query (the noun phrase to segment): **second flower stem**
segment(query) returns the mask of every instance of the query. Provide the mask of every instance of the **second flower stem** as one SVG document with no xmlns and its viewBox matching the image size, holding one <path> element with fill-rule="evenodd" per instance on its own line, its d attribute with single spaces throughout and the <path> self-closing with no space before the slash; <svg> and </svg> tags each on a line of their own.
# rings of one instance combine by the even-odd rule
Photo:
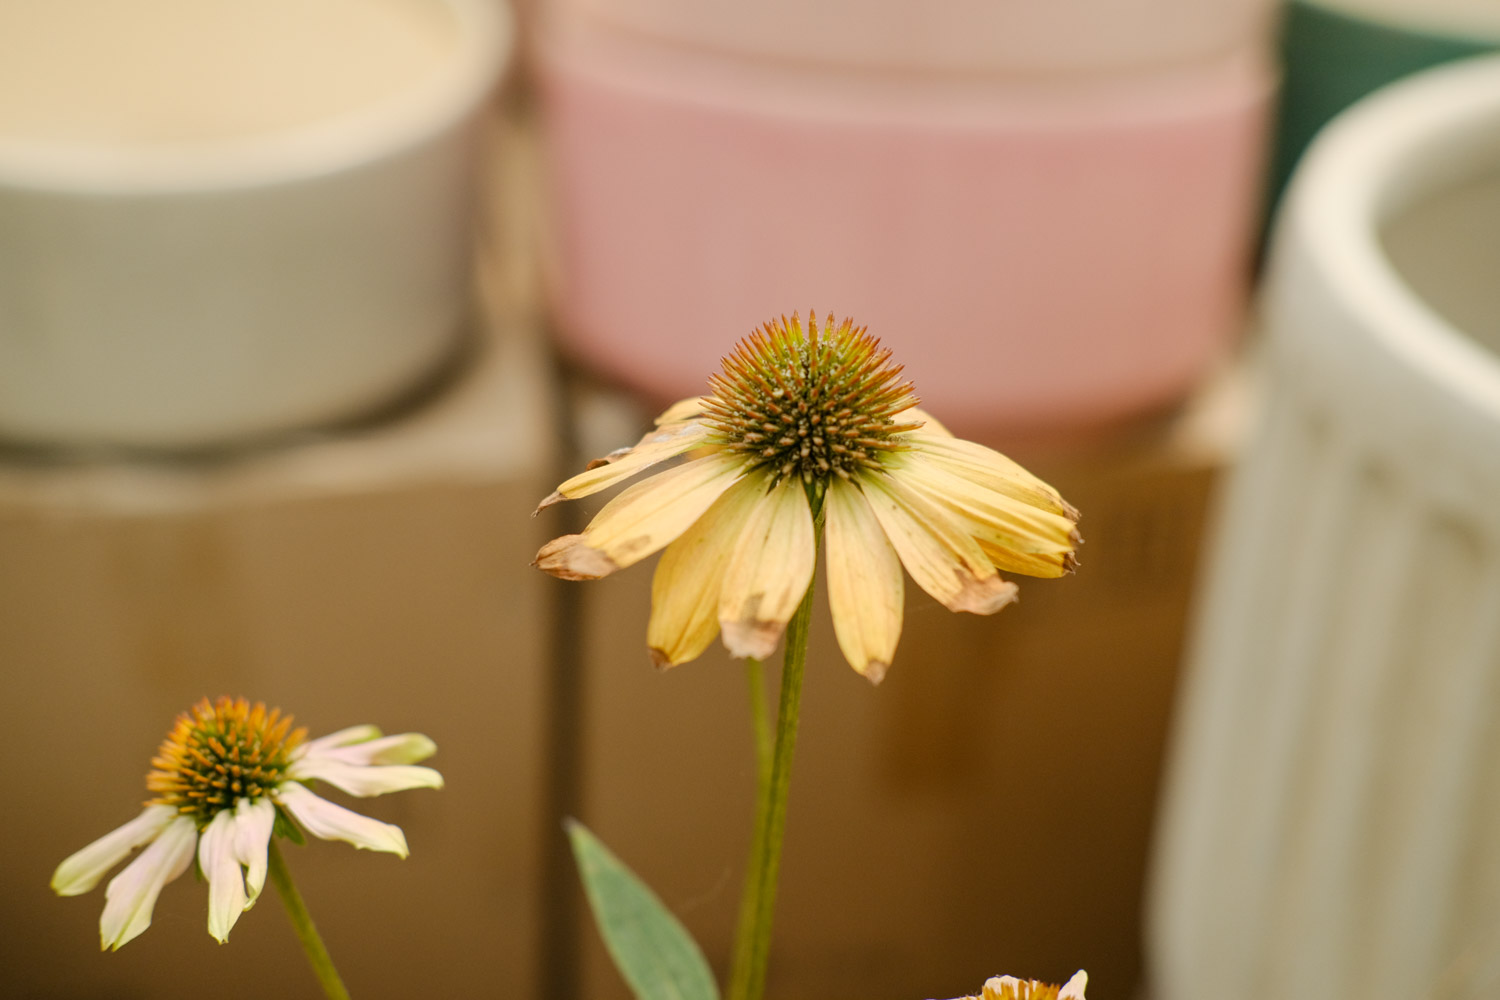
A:
<svg viewBox="0 0 1500 1000">
<path fill-rule="evenodd" d="M 800 712 L 800 702 L 814 589 L 811 585 L 787 627 L 779 706 L 769 779 L 758 797 L 751 863 L 746 879 L 728 995 L 729 1000 L 759 1000 L 763 995 L 769 958 L 773 916 L 786 819 L 789 786 Z"/>
<path fill-rule="evenodd" d="M 315 926 L 308 910 L 295 884 L 273 837 L 268 845 L 268 873 L 284 904 L 298 940 L 326 997 L 330 1000 L 350 1000 L 349 995 Z"/>
</svg>

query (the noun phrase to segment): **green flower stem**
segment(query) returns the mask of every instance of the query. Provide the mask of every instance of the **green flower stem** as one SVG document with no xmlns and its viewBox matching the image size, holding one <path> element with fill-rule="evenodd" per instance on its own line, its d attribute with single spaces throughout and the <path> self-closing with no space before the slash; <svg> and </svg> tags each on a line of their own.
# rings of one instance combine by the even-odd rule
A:
<svg viewBox="0 0 1500 1000">
<path fill-rule="evenodd" d="M 755 816 L 747 872 L 753 872 L 762 853 L 764 832 L 766 825 L 774 752 L 764 680 L 764 665 L 754 657 L 745 661 L 756 765 Z M 741 970 L 747 970 L 753 938 L 755 912 L 759 904 L 759 895 L 748 874 L 741 900 L 731 969 L 739 976 Z"/>
<path fill-rule="evenodd" d="M 800 702 L 815 585 L 811 584 L 787 627 L 776 735 L 769 776 L 757 798 L 756 823 L 753 837 L 751 862 L 745 881 L 728 992 L 728 1000 L 760 1000 L 764 992 L 769 959 L 773 917 L 784 834 L 792 764 L 800 715 Z M 821 548 L 823 518 L 821 502 L 815 504 L 816 547 Z M 757 757 L 761 759 L 761 739 L 757 736 Z M 757 711 L 752 698 L 752 713 Z"/>
<path fill-rule="evenodd" d="M 349 996 L 284 861 L 273 836 L 268 846 L 268 867 L 269 875 L 285 906 L 294 931 L 326 997 L 330 1000 L 349 1000 Z"/>
</svg>

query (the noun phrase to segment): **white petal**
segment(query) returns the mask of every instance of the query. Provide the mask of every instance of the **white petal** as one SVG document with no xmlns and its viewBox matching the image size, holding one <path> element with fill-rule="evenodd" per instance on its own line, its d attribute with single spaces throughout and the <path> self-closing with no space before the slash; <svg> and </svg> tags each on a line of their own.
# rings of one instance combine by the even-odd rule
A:
<svg viewBox="0 0 1500 1000">
<path fill-rule="evenodd" d="M 226 942 L 230 930 L 247 905 L 243 872 L 236 851 L 236 820 L 234 811 L 225 810 L 218 813 L 202 832 L 198 844 L 199 866 L 209 884 L 208 932 L 220 943 Z"/>
<path fill-rule="evenodd" d="M 436 744 L 428 737 L 419 733 L 405 733 L 315 752 L 315 755 L 356 765 L 378 765 L 413 764 L 430 757 L 437 752 Z"/>
<path fill-rule="evenodd" d="M 874 683 L 879 683 L 892 659 L 902 629 L 904 584 L 900 562 L 858 486 L 834 479 L 826 493 L 825 562 L 827 567 L 830 604 L 838 645 L 853 668 Z"/>
<path fill-rule="evenodd" d="M 171 821 L 132 863 L 110 881 L 106 888 L 106 904 L 100 920 L 101 948 L 116 950 L 149 927 L 155 902 L 163 886 L 180 875 L 192 861 L 197 835 L 195 823 L 191 818 L 180 816 Z"/>
<path fill-rule="evenodd" d="M 297 782 L 287 782 L 278 787 L 275 798 L 308 832 L 322 839 L 346 841 L 358 848 L 394 853 L 404 858 L 409 854 L 403 832 L 398 827 L 364 816 L 322 799 Z"/>
<path fill-rule="evenodd" d="M 68 857 L 58 866 L 51 880 L 51 888 L 61 896 L 72 896 L 90 891 L 107 872 L 139 846 L 153 840 L 179 814 L 173 807 L 165 805 L 148 805 L 139 816 Z"/>
<path fill-rule="evenodd" d="M 1084 991 L 1087 984 L 1088 978 L 1085 970 L 1079 970 L 1063 987 L 1059 995 L 1059 1000 L 1086 1000 Z"/>
<path fill-rule="evenodd" d="M 440 774 L 432 768 L 406 765 L 368 766 L 353 764 L 321 755 L 302 759 L 294 763 L 288 771 L 288 777 L 297 780 L 317 779 L 328 782 L 346 793 L 359 797 L 369 797 L 396 791 L 418 788 L 443 788 L 443 780 Z"/>
<path fill-rule="evenodd" d="M 245 880 L 247 893 L 245 910 L 254 905 L 264 886 L 268 864 L 268 846 L 274 828 L 275 806 L 269 798 L 262 797 L 253 801 L 243 798 L 236 805 L 235 852 L 238 859 L 246 868 Z"/>
<path fill-rule="evenodd" d="M 736 542 L 724 574 L 720 592 L 719 617 L 723 643 L 733 656 L 763 659 L 771 656 L 786 626 L 809 589 L 815 567 L 816 546 L 814 522 L 801 478 L 787 477 L 754 505 Z"/>
<path fill-rule="evenodd" d="M 290 755 L 293 760 L 311 754 L 316 754 L 340 747 L 371 741 L 382 736 L 381 730 L 374 725 L 364 724 L 349 727 L 299 745 Z"/>
</svg>

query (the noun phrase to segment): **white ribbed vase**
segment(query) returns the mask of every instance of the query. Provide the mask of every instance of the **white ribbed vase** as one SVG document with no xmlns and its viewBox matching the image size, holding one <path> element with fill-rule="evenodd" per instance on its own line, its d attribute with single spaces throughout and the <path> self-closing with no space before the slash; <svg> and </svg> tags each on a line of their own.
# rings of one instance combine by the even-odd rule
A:
<svg viewBox="0 0 1500 1000">
<path fill-rule="evenodd" d="M 1275 239 L 1265 300 L 1271 390 L 1260 428 L 1228 486 L 1182 695 L 1152 884 L 1150 948 L 1155 1000 L 1417 1000 L 1500 996 L 1500 984 L 1475 985 L 1475 972 L 1500 952 L 1500 257 L 1500 59 L 1484 58 L 1431 71 L 1369 97 L 1325 129 L 1296 178 Z"/>
</svg>

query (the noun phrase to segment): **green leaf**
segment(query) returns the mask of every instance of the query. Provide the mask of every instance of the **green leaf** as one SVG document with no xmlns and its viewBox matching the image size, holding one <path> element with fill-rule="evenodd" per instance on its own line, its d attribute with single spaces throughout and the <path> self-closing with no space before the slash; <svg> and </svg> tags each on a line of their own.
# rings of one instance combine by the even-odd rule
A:
<svg viewBox="0 0 1500 1000">
<path fill-rule="evenodd" d="M 650 889 L 579 822 L 569 819 L 564 823 L 598 928 L 619 972 L 639 1000 L 718 1000 L 719 994 L 713 975 L 697 943 Z"/>
</svg>

